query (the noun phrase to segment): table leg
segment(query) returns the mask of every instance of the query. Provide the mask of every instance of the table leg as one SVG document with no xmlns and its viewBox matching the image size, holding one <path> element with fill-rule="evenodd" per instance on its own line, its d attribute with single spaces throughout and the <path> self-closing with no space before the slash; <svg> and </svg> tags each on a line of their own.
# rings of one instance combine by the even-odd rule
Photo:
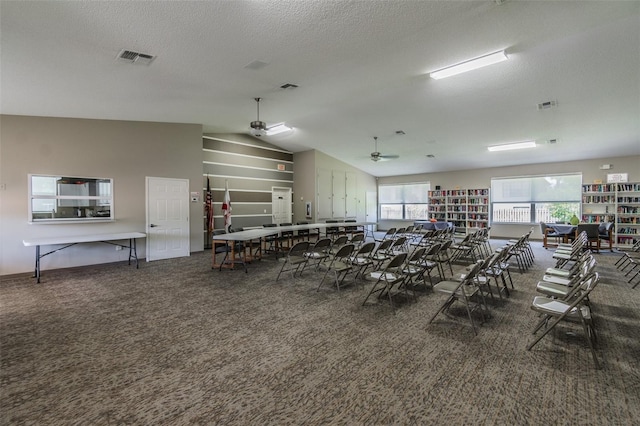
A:
<svg viewBox="0 0 640 426">
<path fill-rule="evenodd" d="M 36 245 L 36 257 L 35 272 L 36 282 L 40 284 L 40 245 Z"/>
</svg>

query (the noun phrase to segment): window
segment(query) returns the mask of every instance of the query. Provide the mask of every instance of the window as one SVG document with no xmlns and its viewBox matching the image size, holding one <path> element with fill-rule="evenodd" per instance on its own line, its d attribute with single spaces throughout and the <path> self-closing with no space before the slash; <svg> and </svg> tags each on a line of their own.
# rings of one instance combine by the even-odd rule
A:
<svg viewBox="0 0 640 426">
<path fill-rule="evenodd" d="M 29 219 L 29 223 L 44 222 L 59 222 L 80 221 L 87 222 L 113 220 L 113 179 L 35 175 L 29 175 Z"/>
<path fill-rule="evenodd" d="M 385 185 L 380 185 L 378 189 L 379 195 L 380 219 L 397 220 L 416 220 L 428 218 L 428 192 L 430 188 L 430 183 L 406 183 L 408 184 Z"/>
<path fill-rule="evenodd" d="M 572 215 L 580 216 L 582 174 L 566 174 L 564 175 L 537 176 L 510 178 L 494 178 L 491 182 L 492 208 L 492 222 L 497 223 L 525 223 L 529 224 L 541 222 L 568 222 Z"/>
</svg>

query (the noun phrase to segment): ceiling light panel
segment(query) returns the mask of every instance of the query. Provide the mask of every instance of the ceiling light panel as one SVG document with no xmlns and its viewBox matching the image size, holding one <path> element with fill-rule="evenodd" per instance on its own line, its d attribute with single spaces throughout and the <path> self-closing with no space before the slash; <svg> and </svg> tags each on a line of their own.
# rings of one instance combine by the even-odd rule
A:
<svg viewBox="0 0 640 426">
<path fill-rule="evenodd" d="M 487 147 L 488 150 L 492 152 L 499 151 L 513 150 L 531 148 L 536 148 L 536 141 L 523 141 L 521 142 L 511 143 L 507 144 L 497 145 Z"/>
<path fill-rule="evenodd" d="M 430 77 L 437 80 L 480 68 L 507 60 L 508 58 L 504 50 L 485 55 L 447 67 L 441 69 L 430 73 Z"/>
</svg>

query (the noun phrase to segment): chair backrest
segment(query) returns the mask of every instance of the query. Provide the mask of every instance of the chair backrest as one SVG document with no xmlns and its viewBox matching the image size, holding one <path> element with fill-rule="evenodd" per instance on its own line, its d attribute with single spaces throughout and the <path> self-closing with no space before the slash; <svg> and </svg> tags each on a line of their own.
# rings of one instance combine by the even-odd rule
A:
<svg viewBox="0 0 640 426">
<path fill-rule="evenodd" d="M 590 240 L 599 238 L 599 224 L 597 223 L 590 223 L 588 224 L 581 224 L 577 225 L 576 233 L 579 233 L 583 231 L 587 234 L 586 235 L 587 239 Z"/>
<path fill-rule="evenodd" d="M 353 252 L 355 248 L 356 247 L 352 244 L 345 244 L 335 253 L 334 258 L 335 259 L 343 259 L 350 256 Z"/>
<path fill-rule="evenodd" d="M 395 269 L 401 267 L 404 263 L 407 257 L 407 253 L 403 252 L 396 255 L 390 260 L 385 269 L 386 270 Z"/>
<path fill-rule="evenodd" d="M 442 243 L 434 243 L 434 244 L 430 246 L 428 250 L 425 253 L 425 257 L 429 260 L 435 260 L 435 258 L 440 250 L 442 246 Z"/>
<path fill-rule="evenodd" d="M 344 245 L 348 243 L 348 238 L 346 235 L 342 235 L 335 239 L 335 240 L 332 245 L 335 247 L 338 247 Z"/>
<path fill-rule="evenodd" d="M 370 242 L 363 244 L 358 250 L 355 256 L 366 256 L 374 250 L 375 246 L 375 242 Z"/>
<path fill-rule="evenodd" d="M 611 238 L 614 228 L 614 223 L 612 222 L 602 222 L 604 223 L 600 223 L 599 228 L 598 227 L 600 238 L 604 238 L 607 239 Z"/>
<path fill-rule="evenodd" d="M 266 224 L 262 224 L 263 228 L 272 227 L 276 227 L 279 225 L 272 223 L 268 223 Z"/>
<path fill-rule="evenodd" d="M 363 233 L 355 233 L 351 239 L 351 243 L 352 243 L 357 246 L 358 245 L 365 240 L 365 237 Z"/>
<path fill-rule="evenodd" d="M 308 241 L 301 241 L 296 243 L 290 248 L 289 252 L 289 256 L 301 256 L 309 250 L 310 244 Z"/>
<path fill-rule="evenodd" d="M 423 257 L 425 252 L 427 251 L 426 247 L 421 247 L 417 249 L 411 254 L 411 255 L 408 260 L 408 262 L 416 262 L 420 261 Z"/>
<path fill-rule="evenodd" d="M 384 239 L 392 238 L 396 233 L 396 228 L 392 227 L 393 228 L 388 229 L 383 238 Z"/>
<path fill-rule="evenodd" d="M 544 235 L 546 231 L 547 227 L 546 223 L 541 221 L 540 224 L 540 230 L 542 235 Z"/>
<path fill-rule="evenodd" d="M 392 240 L 383 240 L 379 245 L 376 251 L 385 251 L 389 249 L 392 245 L 395 242 Z"/>
<path fill-rule="evenodd" d="M 394 240 L 393 241 L 392 248 L 400 247 L 404 246 L 406 242 L 407 238 L 408 237 L 402 236 L 401 236 Z"/>
<path fill-rule="evenodd" d="M 312 248 L 313 251 L 317 251 L 325 249 L 331 246 L 332 242 L 333 241 L 329 238 L 322 238 L 315 242 L 315 243 Z"/>
</svg>

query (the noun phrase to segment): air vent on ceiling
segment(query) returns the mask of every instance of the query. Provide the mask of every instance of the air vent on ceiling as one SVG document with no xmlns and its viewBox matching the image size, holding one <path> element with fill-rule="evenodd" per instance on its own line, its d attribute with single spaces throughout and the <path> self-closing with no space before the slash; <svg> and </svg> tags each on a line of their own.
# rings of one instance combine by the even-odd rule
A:
<svg viewBox="0 0 640 426">
<path fill-rule="evenodd" d="M 117 59 L 124 62 L 140 64 L 145 65 L 149 65 L 155 58 L 155 56 L 138 52 L 133 51 L 131 50 L 123 49 L 118 55 Z"/>
<path fill-rule="evenodd" d="M 548 101 L 537 104 L 537 108 L 539 110 L 547 109 L 558 106 L 557 105 L 557 101 Z"/>
<path fill-rule="evenodd" d="M 547 142 L 550 144 L 555 144 L 557 143 L 557 139 L 551 139 Z"/>
<path fill-rule="evenodd" d="M 405 135 L 406 133 L 402 130 L 397 130 L 396 129 L 395 134 L 400 135 Z"/>
<path fill-rule="evenodd" d="M 281 85 L 280 88 L 285 89 L 294 89 L 299 87 L 298 85 L 290 83 L 288 83 Z"/>
</svg>

